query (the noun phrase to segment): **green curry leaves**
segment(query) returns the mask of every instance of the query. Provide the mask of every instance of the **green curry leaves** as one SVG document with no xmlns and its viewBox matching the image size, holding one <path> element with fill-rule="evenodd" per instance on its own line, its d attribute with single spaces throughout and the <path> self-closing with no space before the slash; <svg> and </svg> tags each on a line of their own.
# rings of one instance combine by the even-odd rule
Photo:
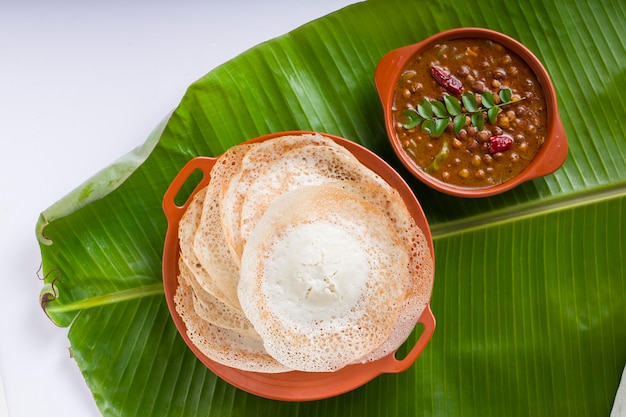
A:
<svg viewBox="0 0 626 417">
<path fill-rule="evenodd" d="M 423 130 L 429 133 L 431 137 L 440 137 L 451 122 L 455 134 L 457 134 L 469 123 L 477 129 L 482 130 L 484 126 L 486 117 L 490 124 L 494 124 L 501 107 L 523 100 L 523 98 L 513 99 L 511 90 L 503 87 L 498 94 L 499 104 L 491 92 L 487 91 L 480 94 L 480 104 L 475 93 L 467 92 L 462 94 L 460 102 L 456 97 L 449 95 L 444 96 L 443 101 L 423 99 L 417 106 L 415 110 L 409 109 L 402 112 L 407 121 L 401 125 L 406 129 L 412 129 L 420 125 Z"/>
</svg>

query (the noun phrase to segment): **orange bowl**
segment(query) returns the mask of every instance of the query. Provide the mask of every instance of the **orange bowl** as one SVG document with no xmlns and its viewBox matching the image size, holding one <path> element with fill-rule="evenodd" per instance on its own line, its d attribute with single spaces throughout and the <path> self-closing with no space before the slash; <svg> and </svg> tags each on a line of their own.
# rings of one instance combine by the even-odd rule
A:
<svg viewBox="0 0 626 417">
<path fill-rule="evenodd" d="M 177 286 L 179 246 L 178 239 L 178 224 L 194 194 L 209 184 L 211 170 L 217 158 L 205 157 L 196 157 L 188 162 L 176 176 L 164 195 L 163 208 L 168 221 L 168 226 L 164 247 L 162 270 L 166 301 L 173 320 L 180 334 L 188 346 L 204 365 L 225 381 L 245 391 L 265 398 L 289 401 L 307 401 L 328 398 L 350 391 L 366 383 L 384 373 L 397 373 L 408 369 L 421 353 L 430 340 L 435 328 L 435 319 L 428 303 L 416 324 L 421 323 L 423 329 L 418 339 L 407 355 L 400 360 L 396 358 L 395 352 L 379 360 L 363 364 L 349 365 L 335 372 L 317 373 L 294 371 L 274 374 L 244 371 L 225 366 L 210 359 L 193 344 L 187 335 L 187 329 L 182 319 L 176 311 L 174 297 Z M 346 148 L 364 164 L 378 174 L 401 194 L 409 211 L 425 235 L 431 252 L 435 256 L 430 230 L 424 213 L 412 191 L 400 175 L 374 153 L 351 141 L 332 135 L 322 134 Z M 204 175 L 186 201 L 181 207 L 175 203 L 175 199 L 181 188 L 193 173 L 199 171 Z M 253 139 L 248 142 L 258 142 L 285 135 L 295 135 L 315 132 L 293 131 L 270 134 Z"/>
<path fill-rule="evenodd" d="M 481 28 L 457 28 L 438 33 L 418 43 L 396 49 L 386 54 L 377 65 L 374 78 L 383 108 L 386 127 L 390 142 L 396 154 L 405 167 L 416 177 L 424 183 L 435 189 L 448 194 L 463 197 L 486 197 L 504 192 L 526 181 L 553 173 L 563 164 L 567 156 L 568 148 L 565 131 L 559 115 L 555 90 L 549 75 L 537 57 L 527 48 L 515 39 L 498 32 Z M 514 177 L 500 184 L 479 188 L 470 188 L 453 185 L 435 178 L 429 174 L 412 159 L 403 148 L 394 127 L 393 112 L 395 89 L 405 67 L 410 61 L 427 49 L 441 42 L 460 38 L 479 38 L 491 40 L 502 45 L 515 53 L 529 65 L 539 81 L 546 100 L 547 124 L 545 141 L 529 165 L 521 172 Z"/>
</svg>

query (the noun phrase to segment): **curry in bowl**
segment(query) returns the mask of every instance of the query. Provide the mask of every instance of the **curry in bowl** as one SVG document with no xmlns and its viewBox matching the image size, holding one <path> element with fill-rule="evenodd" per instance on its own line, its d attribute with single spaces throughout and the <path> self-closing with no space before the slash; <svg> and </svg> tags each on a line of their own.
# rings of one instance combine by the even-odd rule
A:
<svg viewBox="0 0 626 417">
<path fill-rule="evenodd" d="M 404 149 L 418 165 L 439 180 L 462 187 L 483 187 L 502 183 L 520 173 L 534 157 L 546 139 L 545 99 L 539 83 L 531 68 L 517 55 L 499 43 L 477 38 L 448 40 L 435 45 L 409 62 L 398 82 L 396 89 L 394 111 L 395 129 Z"/>
<path fill-rule="evenodd" d="M 390 52 L 380 62 L 376 70 L 375 79 L 383 104 L 388 134 L 396 152 L 406 167 L 420 179 L 433 187 L 454 195 L 474 197 L 492 195 L 509 189 L 521 182 L 553 172 L 564 162 L 567 152 L 566 137 L 557 111 L 555 92 L 546 71 L 530 51 L 514 40 L 496 32 L 477 28 L 463 28 L 440 33 L 422 42 Z"/>
</svg>

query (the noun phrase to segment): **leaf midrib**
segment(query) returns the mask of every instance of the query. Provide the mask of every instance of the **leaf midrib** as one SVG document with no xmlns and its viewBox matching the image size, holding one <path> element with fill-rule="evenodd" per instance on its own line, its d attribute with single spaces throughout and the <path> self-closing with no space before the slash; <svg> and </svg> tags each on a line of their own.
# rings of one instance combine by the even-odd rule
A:
<svg viewBox="0 0 626 417">
<path fill-rule="evenodd" d="M 430 227 L 433 240 L 446 238 L 468 232 L 539 216 L 554 212 L 592 204 L 621 197 L 626 195 L 626 179 L 616 183 L 567 195 L 563 195 L 549 199 L 537 200 L 517 205 L 513 207 L 507 207 L 479 214 L 458 220 L 432 225 Z"/>
<path fill-rule="evenodd" d="M 92 297 L 65 304 L 60 304 L 52 302 L 45 307 L 48 314 L 55 314 L 66 313 L 121 302 L 146 297 L 163 294 L 164 288 L 161 282 L 152 284 L 115 292 Z"/>
</svg>

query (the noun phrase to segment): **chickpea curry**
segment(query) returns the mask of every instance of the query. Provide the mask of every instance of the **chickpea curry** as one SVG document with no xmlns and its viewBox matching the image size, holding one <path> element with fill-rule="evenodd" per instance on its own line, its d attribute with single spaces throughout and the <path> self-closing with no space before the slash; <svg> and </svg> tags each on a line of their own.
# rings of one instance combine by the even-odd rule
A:
<svg viewBox="0 0 626 417">
<path fill-rule="evenodd" d="M 445 183 L 466 188 L 483 188 L 506 182 L 524 170 L 536 155 L 545 140 L 547 122 L 545 98 L 539 82 L 532 69 L 516 54 L 499 43 L 477 38 L 448 40 L 429 48 L 406 65 L 395 89 L 393 113 L 395 130 L 403 148 L 415 163 L 430 175 Z"/>
</svg>

